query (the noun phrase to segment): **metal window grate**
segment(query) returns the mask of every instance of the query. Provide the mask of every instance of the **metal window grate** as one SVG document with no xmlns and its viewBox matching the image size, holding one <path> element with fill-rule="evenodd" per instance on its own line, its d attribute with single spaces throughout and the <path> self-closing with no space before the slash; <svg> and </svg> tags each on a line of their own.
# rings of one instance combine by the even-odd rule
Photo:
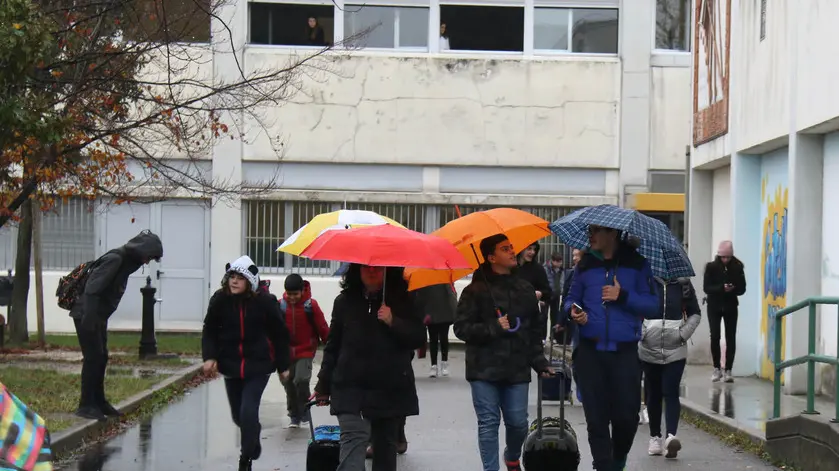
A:
<svg viewBox="0 0 839 471">
<path fill-rule="evenodd" d="M 314 261 L 275 251 L 286 239 L 317 215 L 341 209 L 344 205 L 338 202 L 284 201 L 246 201 L 245 244 L 247 252 L 264 274 L 276 274 L 296 272 L 302 275 L 329 275 L 335 272 L 340 265 L 336 262 Z M 346 203 L 346 209 L 372 211 L 395 220 L 413 230 L 425 232 L 428 206 L 412 204 L 351 203 Z"/>
<path fill-rule="evenodd" d="M 96 244 L 94 202 L 79 198 L 74 198 L 64 202 L 59 200 L 54 208 L 42 214 L 41 234 L 43 270 L 71 270 L 81 263 L 94 259 Z M 17 226 L 6 226 L 0 230 L 0 269 L 4 272 L 14 268 L 17 242 Z"/>
<path fill-rule="evenodd" d="M 767 4 L 767 0 L 761 0 L 760 21 L 760 41 L 764 40 L 766 36 L 766 24 Z"/>
</svg>

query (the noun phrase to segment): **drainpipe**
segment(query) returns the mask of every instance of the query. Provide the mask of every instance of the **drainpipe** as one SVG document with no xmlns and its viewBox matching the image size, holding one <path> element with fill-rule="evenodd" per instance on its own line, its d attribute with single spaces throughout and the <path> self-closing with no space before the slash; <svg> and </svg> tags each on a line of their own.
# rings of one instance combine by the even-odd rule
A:
<svg viewBox="0 0 839 471">
<path fill-rule="evenodd" d="M 691 146 L 686 144 L 685 157 L 685 174 L 684 197 L 685 201 L 684 218 L 684 237 L 683 244 L 686 251 L 688 250 L 689 242 L 689 212 L 690 190 L 691 156 Z"/>
</svg>

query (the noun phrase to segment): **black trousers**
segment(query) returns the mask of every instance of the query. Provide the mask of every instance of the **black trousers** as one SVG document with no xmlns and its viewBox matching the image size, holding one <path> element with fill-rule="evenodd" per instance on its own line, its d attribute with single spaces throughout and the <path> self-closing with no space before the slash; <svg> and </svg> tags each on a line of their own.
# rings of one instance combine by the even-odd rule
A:
<svg viewBox="0 0 839 471">
<path fill-rule="evenodd" d="M 738 319 L 738 312 L 736 308 L 728 308 L 726 309 L 709 309 L 707 314 L 711 338 L 711 349 L 713 364 L 714 368 L 721 369 L 721 350 L 720 346 L 721 332 L 721 324 L 724 323 L 725 331 L 726 348 L 725 369 L 731 370 L 734 362 L 736 350 L 736 335 Z"/>
<path fill-rule="evenodd" d="M 261 427 L 259 419 L 259 409 L 263 393 L 268 383 L 270 375 L 262 375 L 243 379 L 237 378 L 225 378 L 225 385 L 233 421 L 240 428 L 241 448 L 241 456 L 254 460 L 258 459 L 261 453 L 260 439 Z"/>
<path fill-rule="evenodd" d="M 631 449 L 638 426 L 638 413 L 641 401 L 641 363 L 638 357 L 637 344 L 633 343 L 622 344 L 616 352 L 598 351 L 594 342 L 587 339 L 581 339 L 573 355 L 573 361 L 577 375 L 578 387 L 582 392 L 582 399 L 587 425 L 589 443 L 594 462 L 594 468 L 599 471 L 612 471 L 617 463 L 624 462 Z"/>
<path fill-rule="evenodd" d="M 441 324 L 431 324 L 427 326 L 429 337 L 429 347 L 432 365 L 437 365 L 438 346 L 441 357 L 441 361 L 448 361 L 449 343 L 449 331 L 451 324 L 447 323 L 443 323 Z"/>
<path fill-rule="evenodd" d="M 74 323 L 83 358 L 81 377 L 81 391 L 79 407 L 101 407 L 106 401 L 104 387 L 105 374 L 108 361 L 107 338 L 107 323 L 99 323 L 93 328 L 84 329 L 81 320 L 74 318 Z"/>
</svg>

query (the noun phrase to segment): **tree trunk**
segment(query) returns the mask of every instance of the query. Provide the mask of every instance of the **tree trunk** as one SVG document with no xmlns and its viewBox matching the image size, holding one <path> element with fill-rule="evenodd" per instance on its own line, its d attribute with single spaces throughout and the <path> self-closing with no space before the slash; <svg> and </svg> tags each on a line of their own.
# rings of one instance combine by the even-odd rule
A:
<svg viewBox="0 0 839 471">
<path fill-rule="evenodd" d="M 27 199 L 21 206 L 21 220 L 18 227 L 17 249 L 14 276 L 14 285 L 12 297 L 12 307 L 9 322 L 9 340 L 12 345 L 20 345 L 28 342 L 27 308 L 30 280 L 33 211 L 31 199 Z"/>
</svg>

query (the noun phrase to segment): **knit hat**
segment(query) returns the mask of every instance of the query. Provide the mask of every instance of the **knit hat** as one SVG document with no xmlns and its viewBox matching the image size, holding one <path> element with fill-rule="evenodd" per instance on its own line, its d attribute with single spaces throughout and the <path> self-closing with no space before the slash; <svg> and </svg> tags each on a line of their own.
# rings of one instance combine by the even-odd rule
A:
<svg viewBox="0 0 839 471">
<path fill-rule="evenodd" d="M 258 287 L 259 283 L 258 269 L 252 260 L 252 259 L 245 255 L 244 255 L 227 265 L 227 273 L 236 273 L 241 275 L 249 282 L 251 291 L 255 291 Z"/>
</svg>

